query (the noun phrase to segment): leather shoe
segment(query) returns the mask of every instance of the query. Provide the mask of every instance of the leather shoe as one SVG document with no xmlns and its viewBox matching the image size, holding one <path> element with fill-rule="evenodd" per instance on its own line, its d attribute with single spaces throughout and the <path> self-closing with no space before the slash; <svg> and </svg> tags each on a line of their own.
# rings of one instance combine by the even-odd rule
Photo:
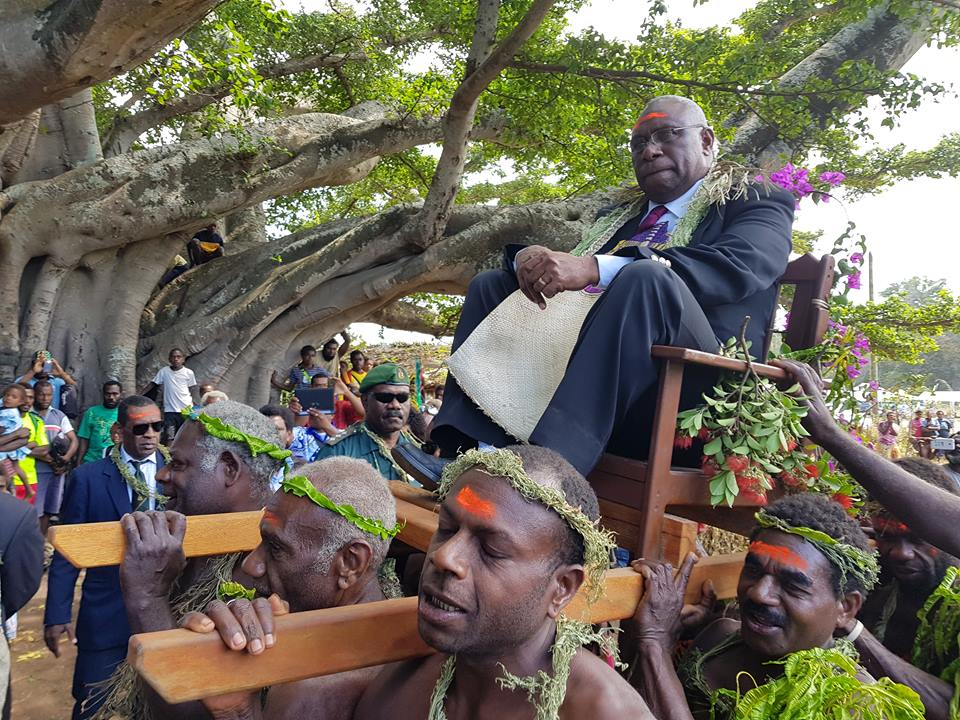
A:
<svg viewBox="0 0 960 720">
<path fill-rule="evenodd" d="M 391 452 L 394 459 L 401 468 L 419 482 L 428 490 L 435 491 L 439 486 L 443 470 L 451 461 L 450 459 L 438 458 L 426 453 L 411 443 L 394 447 Z"/>
</svg>

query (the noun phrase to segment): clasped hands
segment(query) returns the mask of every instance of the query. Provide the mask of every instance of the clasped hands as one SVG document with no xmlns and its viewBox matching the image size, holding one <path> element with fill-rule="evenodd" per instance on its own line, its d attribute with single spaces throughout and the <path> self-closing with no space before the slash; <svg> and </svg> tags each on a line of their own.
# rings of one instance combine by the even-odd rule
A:
<svg viewBox="0 0 960 720">
<path fill-rule="evenodd" d="M 578 257 L 567 253 L 554 251 L 542 246 L 534 245 L 523 249 L 515 255 L 516 273 L 520 291 L 530 300 L 535 303 L 542 309 L 546 309 L 546 300 L 552 298 L 561 292 L 581 290 L 590 285 L 598 285 L 600 278 L 597 260 L 591 256 Z"/>
</svg>

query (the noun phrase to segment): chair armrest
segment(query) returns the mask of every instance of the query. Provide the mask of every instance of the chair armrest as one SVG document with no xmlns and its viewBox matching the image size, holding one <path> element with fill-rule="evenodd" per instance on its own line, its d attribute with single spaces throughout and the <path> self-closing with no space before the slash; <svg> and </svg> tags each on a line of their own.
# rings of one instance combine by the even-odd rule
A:
<svg viewBox="0 0 960 720">
<path fill-rule="evenodd" d="M 655 345 L 652 348 L 652 356 L 658 358 L 672 360 L 704 366 L 714 367 L 718 369 L 742 373 L 747 371 L 748 364 L 744 361 L 726 357 L 715 354 L 678 347 Z M 751 363 L 757 375 L 775 380 L 787 380 L 787 373 L 781 368 L 757 362 Z"/>
</svg>

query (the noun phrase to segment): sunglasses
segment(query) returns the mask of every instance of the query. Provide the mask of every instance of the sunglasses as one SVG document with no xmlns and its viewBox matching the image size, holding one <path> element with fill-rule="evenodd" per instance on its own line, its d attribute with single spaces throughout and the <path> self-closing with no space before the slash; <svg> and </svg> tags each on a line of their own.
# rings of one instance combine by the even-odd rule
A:
<svg viewBox="0 0 960 720">
<path fill-rule="evenodd" d="M 145 435 L 148 429 L 152 429 L 156 432 L 161 432 L 163 428 L 163 424 L 162 420 L 157 422 L 139 424 L 133 425 L 131 429 L 134 435 L 140 436 Z"/>
<path fill-rule="evenodd" d="M 397 394 L 382 392 L 372 393 L 377 401 L 383 404 L 388 404 L 395 400 L 401 404 L 406 403 L 410 397 L 409 393 L 403 393 Z"/>
</svg>

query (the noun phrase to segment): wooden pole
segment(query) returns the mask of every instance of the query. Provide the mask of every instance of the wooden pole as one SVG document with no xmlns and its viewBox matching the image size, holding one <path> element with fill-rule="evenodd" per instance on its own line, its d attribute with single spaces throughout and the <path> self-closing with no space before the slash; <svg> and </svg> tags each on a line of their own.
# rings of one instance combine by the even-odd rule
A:
<svg viewBox="0 0 960 720">
<path fill-rule="evenodd" d="M 253 691 L 263 687 L 424 656 L 433 652 L 421 639 L 417 631 L 417 598 L 407 598 L 291 614 L 276 618 L 277 645 L 257 656 L 227 650 L 217 633 L 201 634 L 181 629 L 131 636 L 127 660 L 168 703 L 178 703 L 232 692 Z M 565 611 L 565 615 L 595 622 L 625 619 L 633 615 L 642 591 L 643 577 L 629 568 L 607 571 L 604 596 L 590 607 L 579 594 Z M 703 559 L 694 567 L 685 601 L 697 602 L 704 579 L 713 580 L 719 598 L 734 598 L 744 553 Z"/>
<path fill-rule="evenodd" d="M 186 518 L 187 525 L 184 540 L 184 555 L 189 558 L 252 551 L 260 542 L 259 525 L 262 511 L 192 516 Z M 119 521 L 58 526 L 51 529 L 51 543 L 74 567 L 85 568 L 119 565 L 123 558 L 125 539 Z M 398 537 L 403 542 L 419 550 L 426 550 L 437 526 L 438 518 L 435 512 L 403 499 L 397 499 L 397 519 L 405 524 Z"/>
</svg>

